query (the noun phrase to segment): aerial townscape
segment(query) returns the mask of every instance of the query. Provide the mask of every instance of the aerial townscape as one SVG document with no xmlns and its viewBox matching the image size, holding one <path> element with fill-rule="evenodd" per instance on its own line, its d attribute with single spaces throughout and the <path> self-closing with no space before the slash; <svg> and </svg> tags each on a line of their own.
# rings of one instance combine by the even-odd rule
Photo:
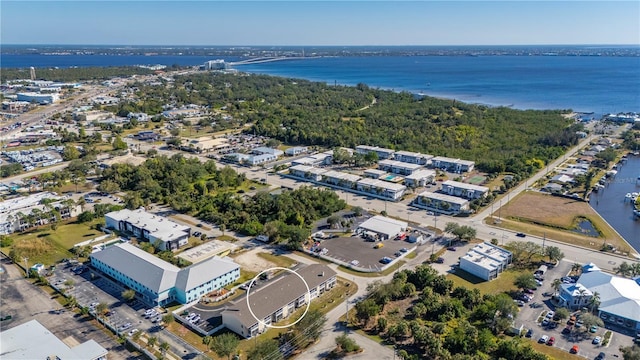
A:
<svg viewBox="0 0 640 360">
<path fill-rule="evenodd" d="M 14 18 L 4 16 L 0 69 L 0 354 L 1 360 L 142 359 L 198 360 L 355 359 L 451 360 L 640 359 L 640 70 L 640 34 L 633 45 L 518 45 L 420 46 L 340 45 L 271 46 L 278 38 L 261 38 L 266 45 L 226 46 L 171 45 L 170 33 L 164 45 L 60 45 L 45 34 L 41 46 L 25 33 L 18 37 Z M 88 31 L 96 43 L 128 43 L 125 37 L 102 38 L 99 21 Z M 204 12 L 237 6 L 224 2 L 200 2 Z M 79 9 L 118 8 L 126 4 L 77 4 Z M 24 4 L 3 4 L 3 12 L 17 15 Z M 289 5 L 325 14 L 314 2 Z M 377 44 L 391 38 L 378 34 L 364 43 Z M 374 13 L 378 14 L 387 2 L 370 2 Z M 75 33 L 69 43 L 91 39 Z M 246 2 L 269 14 L 265 4 Z M 311 20 L 301 28 L 313 34 Z M 397 6 L 445 6 L 424 3 Z M 51 10 L 67 7 L 52 1 Z M 572 87 L 579 77 L 581 90 Z"/>
</svg>

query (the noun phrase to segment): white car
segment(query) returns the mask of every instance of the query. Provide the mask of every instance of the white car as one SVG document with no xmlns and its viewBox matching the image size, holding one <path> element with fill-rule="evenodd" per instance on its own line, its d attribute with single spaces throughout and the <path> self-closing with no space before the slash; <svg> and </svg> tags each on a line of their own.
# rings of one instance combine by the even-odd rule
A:
<svg viewBox="0 0 640 360">
<path fill-rule="evenodd" d="M 593 344 L 597 345 L 601 343 L 602 338 L 600 336 L 596 336 L 592 341 L 592 345 Z"/>
<path fill-rule="evenodd" d="M 550 319 L 551 318 L 553 317 L 555 313 L 553 312 L 555 311 L 550 311 L 546 314 L 546 318 Z"/>
<path fill-rule="evenodd" d="M 137 329 L 134 329 L 130 330 L 127 334 L 128 336 L 132 336 L 140 330 Z"/>
</svg>

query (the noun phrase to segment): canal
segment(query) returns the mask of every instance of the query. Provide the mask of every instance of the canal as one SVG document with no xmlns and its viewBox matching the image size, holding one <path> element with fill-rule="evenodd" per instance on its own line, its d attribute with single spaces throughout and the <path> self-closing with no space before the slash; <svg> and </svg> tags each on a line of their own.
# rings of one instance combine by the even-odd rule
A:
<svg viewBox="0 0 640 360">
<path fill-rule="evenodd" d="M 640 182 L 637 180 L 640 175 L 640 156 L 634 156 L 630 155 L 626 163 L 618 165 L 618 172 L 614 178 L 606 181 L 605 188 L 591 194 L 590 201 L 592 208 L 602 216 L 636 251 L 640 252 L 640 219 L 634 219 L 633 208 L 633 203 L 625 199 L 626 193 L 640 192 Z"/>
</svg>

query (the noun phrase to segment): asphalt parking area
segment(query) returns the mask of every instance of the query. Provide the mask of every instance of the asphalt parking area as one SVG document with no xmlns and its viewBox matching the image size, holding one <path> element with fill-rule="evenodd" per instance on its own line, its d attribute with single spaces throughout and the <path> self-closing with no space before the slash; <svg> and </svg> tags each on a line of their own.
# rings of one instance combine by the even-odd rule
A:
<svg viewBox="0 0 640 360">
<path fill-rule="evenodd" d="M 388 240 L 381 242 L 370 242 L 358 236 L 340 237 L 321 241 L 320 248 L 327 249 L 327 251 L 324 255 L 342 262 L 349 263 L 355 260 L 359 263 L 358 267 L 362 268 L 380 270 L 384 265 L 379 261 L 384 257 L 389 257 L 395 262 L 399 257 L 393 255 L 398 252 L 403 248 L 412 249 L 415 245 L 405 241 L 395 240 Z M 383 244 L 382 248 L 375 248 L 376 244 Z M 403 256 L 407 253 L 402 253 Z"/>
</svg>

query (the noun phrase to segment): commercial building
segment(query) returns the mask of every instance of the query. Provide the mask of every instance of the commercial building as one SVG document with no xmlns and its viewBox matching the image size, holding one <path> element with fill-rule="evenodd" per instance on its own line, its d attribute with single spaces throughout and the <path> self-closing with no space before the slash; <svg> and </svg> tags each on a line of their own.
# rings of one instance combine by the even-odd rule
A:
<svg viewBox="0 0 640 360">
<path fill-rule="evenodd" d="M 497 278 L 500 273 L 505 270 L 512 260 L 512 253 L 504 249 L 489 243 L 482 243 L 475 246 L 466 254 L 460 258 L 460 268 L 484 280 L 488 281 Z"/>
<path fill-rule="evenodd" d="M 424 166 L 427 165 L 434 156 L 432 155 L 428 155 L 415 152 L 401 151 L 397 151 L 394 155 L 394 160 L 403 162 L 407 163 L 416 164 Z"/>
<path fill-rule="evenodd" d="M 396 151 L 392 149 L 382 148 L 375 146 L 362 145 L 358 145 L 357 147 L 356 145 L 356 153 L 364 155 L 366 155 L 372 152 L 375 152 L 378 156 L 379 159 L 388 159 L 393 158 L 393 155 Z"/>
<path fill-rule="evenodd" d="M 463 212 L 469 211 L 470 208 L 468 200 L 457 197 L 439 193 L 435 193 L 427 191 L 424 191 L 415 198 L 411 205 L 417 207 L 445 214 L 457 214 Z"/>
<path fill-rule="evenodd" d="M 294 160 L 292 160 L 292 166 L 299 165 L 312 165 L 316 166 L 321 165 L 328 165 L 332 163 L 333 159 L 333 152 L 331 151 L 315 154 L 305 157 Z"/>
<path fill-rule="evenodd" d="M 25 92 L 17 93 L 17 101 L 35 102 L 39 104 L 53 104 L 59 100 L 59 95 L 56 93 L 47 93 Z"/>
<path fill-rule="evenodd" d="M 487 187 L 470 184 L 449 180 L 444 182 L 443 181 L 441 191 L 449 195 L 460 197 L 468 199 L 477 199 L 485 197 L 489 193 L 489 188 Z"/>
<path fill-rule="evenodd" d="M 596 292 L 599 298 L 599 304 L 597 308 L 597 314 L 605 323 L 628 329 L 635 332 L 640 331 L 640 278 L 631 279 L 618 276 L 600 271 L 596 266 L 590 269 L 583 268 L 583 273 L 575 284 L 563 284 L 557 298 L 560 305 L 573 309 L 578 309 L 591 306 L 591 300 Z"/>
<path fill-rule="evenodd" d="M 406 190 L 406 186 L 399 184 L 392 183 L 381 180 L 369 178 L 365 178 L 357 181 L 356 186 L 356 190 L 364 192 L 381 198 L 388 199 L 393 201 L 397 201 L 401 199 L 404 194 Z"/>
<path fill-rule="evenodd" d="M 434 182 L 436 174 L 434 170 L 424 169 L 416 171 L 409 175 L 405 177 L 405 185 L 409 187 L 420 187 Z"/>
<path fill-rule="evenodd" d="M 418 171 L 418 170 L 423 168 L 423 165 L 402 162 L 400 161 L 390 160 L 380 160 L 378 163 L 378 168 L 385 171 L 397 174 L 404 175 L 410 175 L 414 172 Z"/>
<path fill-rule="evenodd" d="M 431 167 L 457 173 L 469 172 L 473 170 L 475 162 L 471 161 L 452 158 L 438 156 L 431 159 Z"/>
<path fill-rule="evenodd" d="M 73 346 L 68 345 L 57 337 L 48 329 L 36 320 L 32 320 L 25 323 L 9 329 L 3 330 L 0 334 L 0 353 L 3 360 L 18 360 L 31 359 L 54 360 L 107 360 L 108 351 L 92 339 L 80 344 Z"/>
<path fill-rule="evenodd" d="M 260 155 L 268 154 L 271 155 L 278 157 L 282 156 L 285 153 L 282 151 L 277 149 L 266 147 L 256 147 L 251 150 L 252 153 Z"/>
<path fill-rule="evenodd" d="M 364 235 L 370 238 L 380 240 L 386 240 L 394 238 L 399 234 L 407 229 L 408 223 L 406 222 L 378 215 L 367 220 L 358 226 L 356 232 Z"/>
<path fill-rule="evenodd" d="M 264 332 L 270 324 L 275 323 L 287 318 L 298 309 L 305 306 L 315 298 L 332 289 L 336 284 L 336 272 L 326 265 L 312 264 L 295 271 L 304 279 L 304 283 L 297 275 L 288 272 L 281 277 L 273 280 L 255 291 L 251 289 L 249 295 L 250 310 L 245 297 L 241 298 L 222 312 L 222 322 L 230 330 L 245 338 L 251 338 Z"/>
<path fill-rule="evenodd" d="M 212 257 L 182 269 L 156 257 L 155 256 L 128 243 L 121 243 L 94 253 L 89 257 L 93 267 L 112 278 L 124 286 L 135 291 L 138 298 L 148 304 L 156 306 L 163 306 L 175 301 L 184 304 L 199 300 L 201 296 L 221 288 L 236 281 L 240 275 L 240 266 L 229 258 Z"/>
<path fill-rule="evenodd" d="M 212 60 L 208 61 L 203 64 L 203 70 L 223 70 L 227 68 L 227 65 L 223 59 L 215 59 L 217 60 Z"/>
<path fill-rule="evenodd" d="M 306 147 L 292 147 L 285 150 L 284 153 L 289 156 L 294 156 L 299 155 L 305 153 L 306 153 L 310 150 Z"/>
<path fill-rule="evenodd" d="M 219 138 L 201 137 L 190 141 L 188 146 L 193 148 L 195 152 L 202 153 L 206 153 L 211 152 L 218 153 L 222 153 L 230 149 L 231 147 L 228 139 L 224 138 Z"/>
<path fill-rule="evenodd" d="M 105 214 L 106 227 L 119 231 L 133 234 L 138 239 L 149 242 L 161 250 L 174 250 L 187 244 L 191 233 L 191 227 L 178 224 L 164 217 L 149 213 L 142 209 L 132 210 L 124 209 Z"/>
</svg>

